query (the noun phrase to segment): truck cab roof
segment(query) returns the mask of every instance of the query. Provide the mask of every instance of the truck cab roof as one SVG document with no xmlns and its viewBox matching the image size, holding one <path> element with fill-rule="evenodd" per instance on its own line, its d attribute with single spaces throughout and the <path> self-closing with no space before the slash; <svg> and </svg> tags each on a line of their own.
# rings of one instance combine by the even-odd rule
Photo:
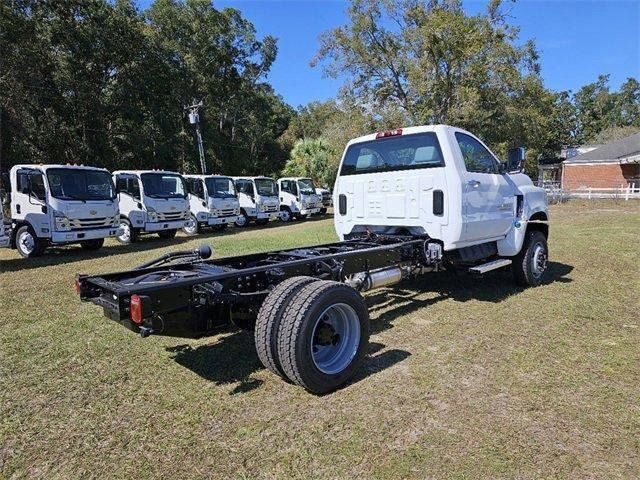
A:
<svg viewBox="0 0 640 480">
<path fill-rule="evenodd" d="M 203 180 L 209 178 L 229 178 L 233 179 L 233 177 L 228 176 L 224 175 L 214 174 L 209 175 L 195 174 L 182 174 L 183 178 L 201 179 Z"/>
<path fill-rule="evenodd" d="M 151 173 L 167 174 L 176 175 L 180 175 L 179 173 L 171 171 L 165 170 L 156 170 L 150 169 L 152 170 L 120 170 L 112 172 L 113 175 L 124 174 L 128 174 L 135 175 L 139 176 L 140 174 Z"/>
<path fill-rule="evenodd" d="M 36 169 L 45 172 L 50 169 L 82 169 L 102 171 L 109 172 L 105 168 L 89 166 L 81 165 L 59 164 L 17 164 L 19 165 L 14 165 L 11 169 L 12 172 L 21 169 Z"/>
</svg>

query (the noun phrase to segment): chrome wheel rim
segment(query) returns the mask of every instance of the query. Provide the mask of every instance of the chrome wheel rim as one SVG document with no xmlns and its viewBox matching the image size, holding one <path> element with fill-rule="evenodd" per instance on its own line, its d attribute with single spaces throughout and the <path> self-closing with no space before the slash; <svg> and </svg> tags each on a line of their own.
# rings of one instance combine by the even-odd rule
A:
<svg viewBox="0 0 640 480">
<path fill-rule="evenodd" d="M 190 216 L 187 220 L 183 229 L 187 234 L 192 235 L 196 233 L 197 231 L 197 224 L 196 219 L 192 216 Z"/>
<path fill-rule="evenodd" d="M 281 213 L 281 220 L 285 222 L 287 222 L 290 220 L 291 216 L 290 212 L 287 210 L 283 210 Z"/>
<path fill-rule="evenodd" d="M 35 240 L 30 232 L 26 231 L 20 235 L 18 242 L 20 245 L 22 251 L 28 254 L 32 253 L 35 247 Z"/>
<path fill-rule="evenodd" d="M 320 372 L 331 375 L 342 372 L 350 365 L 356 355 L 360 343 L 361 335 L 359 318 L 353 307 L 344 303 L 337 303 L 325 309 L 315 322 L 311 339 L 311 349 L 313 362 Z"/>
<path fill-rule="evenodd" d="M 535 276 L 538 277 L 542 276 L 545 271 L 547 267 L 547 255 L 546 248 L 541 244 L 539 243 L 535 245 L 532 257 L 532 270 Z"/>
<path fill-rule="evenodd" d="M 131 234 L 129 224 L 126 222 L 120 222 L 120 227 L 123 231 L 121 235 L 117 238 L 122 242 L 129 242 L 131 237 Z"/>
</svg>

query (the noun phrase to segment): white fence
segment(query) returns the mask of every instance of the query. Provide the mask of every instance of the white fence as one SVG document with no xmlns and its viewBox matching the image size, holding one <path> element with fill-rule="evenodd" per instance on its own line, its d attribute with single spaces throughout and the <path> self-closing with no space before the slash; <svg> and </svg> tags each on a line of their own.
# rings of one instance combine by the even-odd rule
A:
<svg viewBox="0 0 640 480">
<path fill-rule="evenodd" d="M 561 203 L 566 201 L 571 198 L 594 199 L 614 199 L 621 200 L 640 199 L 640 180 L 636 181 L 632 181 L 628 184 L 615 187 L 581 187 L 576 189 L 568 190 L 562 189 L 560 182 L 543 182 L 537 184 L 544 188 L 547 193 L 549 203 Z"/>
</svg>

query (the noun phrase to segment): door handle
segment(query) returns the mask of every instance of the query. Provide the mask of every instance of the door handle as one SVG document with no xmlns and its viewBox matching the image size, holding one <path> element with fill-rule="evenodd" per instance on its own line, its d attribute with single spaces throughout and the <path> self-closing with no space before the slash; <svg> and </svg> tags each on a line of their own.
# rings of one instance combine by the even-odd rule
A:
<svg viewBox="0 0 640 480">
<path fill-rule="evenodd" d="M 467 181 L 466 185 L 471 188 L 476 188 L 480 187 L 480 182 L 477 180 L 471 180 Z"/>
</svg>

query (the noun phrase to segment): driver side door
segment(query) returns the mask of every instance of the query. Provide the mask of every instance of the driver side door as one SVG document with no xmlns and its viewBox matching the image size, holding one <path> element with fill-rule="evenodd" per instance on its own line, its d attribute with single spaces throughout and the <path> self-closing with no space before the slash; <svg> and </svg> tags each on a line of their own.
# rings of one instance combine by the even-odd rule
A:
<svg viewBox="0 0 640 480">
<path fill-rule="evenodd" d="M 476 138 L 466 133 L 460 132 L 455 132 L 455 138 L 465 169 L 462 179 L 462 191 L 463 241 L 477 241 L 494 239 L 506 235 L 515 219 L 516 197 L 512 187 L 507 181 L 504 175 L 498 173 L 498 161 L 490 151 Z"/>
</svg>

